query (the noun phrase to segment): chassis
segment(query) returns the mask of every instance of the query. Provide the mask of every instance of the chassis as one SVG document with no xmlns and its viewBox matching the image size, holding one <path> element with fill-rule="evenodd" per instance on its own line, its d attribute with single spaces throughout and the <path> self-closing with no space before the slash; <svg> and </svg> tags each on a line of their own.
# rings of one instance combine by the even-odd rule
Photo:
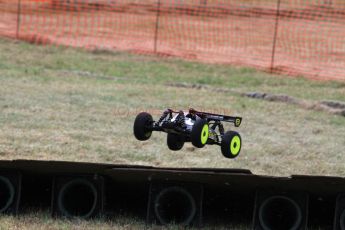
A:
<svg viewBox="0 0 345 230">
<path fill-rule="evenodd" d="M 169 148 L 174 151 L 181 150 L 185 142 L 191 142 L 195 147 L 200 148 L 204 147 L 206 144 L 211 145 L 218 145 L 221 147 L 221 151 L 225 158 L 234 158 L 239 155 L 241 148 L 241 137 L 239 133 L 235 131 L 229 131 L 225 132 L 222 122 L 228 122 L 233 123 L 235 127 L 239 127 L 242 121 L 242 117 L 236 117 L 211 113 L 197 111 L 190 108 L 188 112 L 179 111 L 175 111 L 171 109 L 166 109 L 158 121 L 154 121 L 150 113 L 144 112 L 138 114 L 134 122 L 134 134 L 137 139 L 141 141 L 149 140 L 153 131 L 161 131 L 167 133 L 167 144 Z"/>
</svg>

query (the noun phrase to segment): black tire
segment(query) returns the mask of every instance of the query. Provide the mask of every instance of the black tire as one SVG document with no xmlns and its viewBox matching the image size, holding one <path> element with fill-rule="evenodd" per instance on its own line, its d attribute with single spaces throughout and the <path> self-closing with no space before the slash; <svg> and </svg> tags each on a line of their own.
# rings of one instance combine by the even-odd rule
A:
<svg viewBox="0 0 345 230">
<path fill-rule="evenodd" d="M 239 133 L 234 131 L 229 131 L 224 134 L 224 135 L 221 142 L 221 150 L 224 157 L 229 158 L 236 158 L 240 153 L 242 142 L 241 137 Z"/>
<path fill-rule="evenodd" d="M 58 193 L 57 200 L 57 207 L 60 212 L 64 216 L 68 218 L 74 218 L 76 217 L 86 219 L 90 218 L 97 212 L 98 194 L 97 189 L 94 184 L 87 180 L 82 178 L 78 178 L 70 181 L 63 185 Z"/>
<path fill-rule="evenodd" d="M 209 134 L 209 128 L 208 123 L 206 120 L 202 119 L 197 119 L 199 120 L 196 120 L 193 126 L 191 133 L 191 141 L 194 146 L 198 148 L 201 148 L 205 146 L 207 142 Z"/>
<path fill-rule="evenodd" d="M 181 149 L 184 145 L 184 139 L 183 137 L 173 133 L 168 133 L 167 136 L 167 144 L 169 149 L 173 151 L 177 151 Z"/>
<path fill-rule="evenodd" d="M 194 197 L 189 191 L 182 187 L 176 186 L 168 187 L 162 189 L 157 195 L 154 200 L 154 213 L 160 224 L 165 225 L 170 225 L 172 224 L 186 227 L 192 224 L 194 218 L 197 212 L 197 205 Z"/>
<path fill-rule="evenodd" d="M 148 113 L 144 112 L 142 112 L 138 114 L 134 122 L 133 131 L 134 129 L 134 135 L 138 140 L 143 141 L 147 140 L 151 137 L 152 131 L 152 130 L 150 127 L 152 126 L 153 120 L 152 116 Z"/>
<path fill-rule="evenodd" d="M 0 189 L 1 193 L 0 208 L 0 213 L 3 213 L 7 211 L 13 203 L 15 199 L 15 187 L 7 177 L 0 176 Z"/>
</svg>

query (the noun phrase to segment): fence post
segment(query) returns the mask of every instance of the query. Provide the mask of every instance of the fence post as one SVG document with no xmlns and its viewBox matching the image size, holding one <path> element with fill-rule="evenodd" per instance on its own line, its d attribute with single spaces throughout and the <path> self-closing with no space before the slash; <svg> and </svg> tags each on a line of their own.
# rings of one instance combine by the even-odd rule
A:
<svg viewBox="0 0 345 230">
<path fill-rule="evenodd" d="M 273 73 L 275 55 L 276 51 L 276 44 L 278 32 L 279 25 L 280 9 L 281 0 L 277 0 L 277 5 L 276 16 L 275 25 L 273 41 L 272 49 L 271 62 L 270 68 L 270 72 Z"/>
<path fill-rule="evenodd" d="M 17 7 L 17 18 L 16 33 L 16 39 L 19 39 L 20 23 L 21 23 L 21 0 L 16 1 L 18 2 Z"/>
<path fill-rule="evenodd" d="M 154 53 L 157 53 L 157 49 L 158 37 L 159 24 L 160 14 L 161 4 L 161 0 L 158 0 L 157 3 L 157 7 L 156 22 L 155 30 L 154 39 Z"/>
</svg>

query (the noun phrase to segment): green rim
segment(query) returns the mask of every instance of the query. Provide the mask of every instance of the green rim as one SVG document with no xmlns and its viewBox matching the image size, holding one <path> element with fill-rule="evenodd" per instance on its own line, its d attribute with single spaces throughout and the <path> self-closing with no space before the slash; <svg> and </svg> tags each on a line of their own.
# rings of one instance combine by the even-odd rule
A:
<svg viewBox="0 0 345 230">
<path fill-rule="evenodd" d="M 241 141 L 240 137 L 236 135 L 236 136 L 233 137 L 230 144 L 230 151 L 233 156 L 239 155 L 237 154 L 239 153 L 241 146 Z"/>
<path fill-rule="evenodd" d="M 208 139 L 209 133 L 209 129 L 208 124 L 205 124 L 202 129 L 201 134 L 201 142 L 203 145 L 206 144 L 206 143 Z"/>
</svg>

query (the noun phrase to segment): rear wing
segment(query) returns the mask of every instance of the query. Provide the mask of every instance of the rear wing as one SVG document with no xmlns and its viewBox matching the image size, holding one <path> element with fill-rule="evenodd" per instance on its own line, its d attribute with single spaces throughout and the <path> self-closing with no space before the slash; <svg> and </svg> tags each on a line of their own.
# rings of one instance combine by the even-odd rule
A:
<svg viewBox="0 0 345 230">
<path fill-rule="evenodd" d="M 192 114 L 194 114 L 204 119 L 210 120 L 213 121 L 221 121 L 233 123 L 236 126 L 234 127 L 238 127 L 240 126 L 242 121 L 242 117 L 230 116 L 218 114 L 204 112 L 200 112 L 192 109 L 191 108 L 189 112 Z"/>
</svg>

